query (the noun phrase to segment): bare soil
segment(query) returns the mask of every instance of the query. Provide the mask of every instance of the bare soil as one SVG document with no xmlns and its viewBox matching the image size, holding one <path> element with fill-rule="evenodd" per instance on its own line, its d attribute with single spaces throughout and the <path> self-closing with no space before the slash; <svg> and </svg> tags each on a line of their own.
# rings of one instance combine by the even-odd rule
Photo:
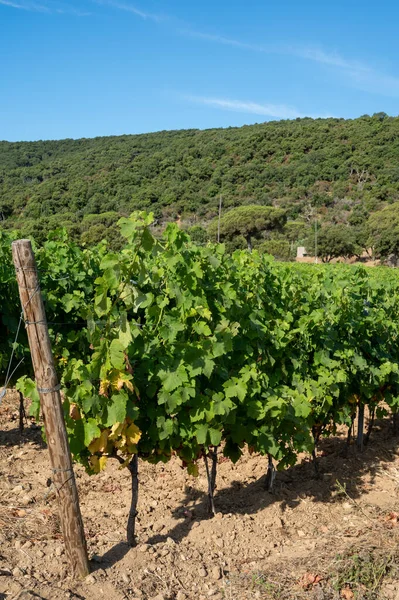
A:
<svg viewBox="0 0 399 600">
<path fill-rule="evenodd" d="M 140 462 L 140 487 L 137 547 L 131 548 L 125 543 L 125 530 L 130 503 L 130 477 L 127 469 L 120 470 L 117 462 L 109 461 L 106 471 L 90 478 L 78 464 L 75 469 L 93 574 L 82 582 L 71 579 L 59 527 L 56 496 L 49 484 L 50 470 L 46 447 L 42 441 L 40 427 L 29 419 L 21 435 L 18 428 L 18 396 L 9 391 L 0 407 L 0 599 L 24 600 L 36 598 L 55 600 L 70 598 L 93 600 L 205 600 L 294 599 L 331 600 L 336 599 L 399 600 L 399 528 L 398 524 L 399 438 L 393 436 L 389 420 L 377 422 L 369 445 L 361 454 L 352 446 L 346 459 L 342 457 L 346 433 L 322 441 L 318 458 L 320 476 L 316 479 L 312 463 L 305 455 L 297 466 L 277 474 L 273 494 L 264 490 L 267 458 L 245 454 L 235 466 L 220 457 L 215 501 L 218 515 L 211 519 L 207 512 L 207 483 L 203 464 L 198 479 L 188 476 L 177 459 L 155 466 Z"/>
</svg>

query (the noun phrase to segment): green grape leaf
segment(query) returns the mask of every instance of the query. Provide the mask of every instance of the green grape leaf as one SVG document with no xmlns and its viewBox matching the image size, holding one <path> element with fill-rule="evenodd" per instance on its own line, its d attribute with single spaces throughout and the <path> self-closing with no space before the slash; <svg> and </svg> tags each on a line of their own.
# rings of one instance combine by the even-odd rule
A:
<svg viewBox="0 0 399 600">
<path fill-rule="evenodd" d="M 196 436 L 198 443 L 202 445 L 206 444 L 207 437 L 208 431 L 208 426 L 204 424 L 196 428 Z"/>
<path fill-rule="evenodd" d="M 107 404 L 106 416 L 106 420 L 104 424 L 108 427 L 112 426 L 116 423 L 121 423 L 125 420 L 126 416 L 126 407 L 128 399 L 127 393 L 123 391 L 118 392 L 120 393 L 113 393 L 109 404 Z"/>
<path fill-rule="evenodd" d="M 87 421 L 83 420 L 84 432 L 84 443 L 87 448 L 92 441 L 100 436 L 101 432 L 95 419 L 89 418 Z"/>
<path fill-rule="evenodd" d="M 109 359 L 112 367 L 119 370 L 123 370 L 125 365 L 124 350 L 125 349 L 119 339 L 113 339 L 109 347 Z"/>
</svg>

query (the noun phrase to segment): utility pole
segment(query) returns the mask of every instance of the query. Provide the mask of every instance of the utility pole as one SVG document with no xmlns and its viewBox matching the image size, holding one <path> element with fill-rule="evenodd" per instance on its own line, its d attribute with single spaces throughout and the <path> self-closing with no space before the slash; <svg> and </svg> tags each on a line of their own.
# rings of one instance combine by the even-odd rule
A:
<svg viewBox="0 0 399 600">
<path fill-rule="evenodd" d="M 219 244 L 220 242 L 220 223 L 221 219 L 222 201 L 222 194 L 220 195 L 219 206 L 218 224 L 217 241 Z"/>
<path fill-rule="evenodd" d="M 317 236 L 317 218 L 316 216 L 315 223 L 315 262 L 317 265 L 318 261 L 318 252 L 317 241 L 318 243 Z"/>
</svg>

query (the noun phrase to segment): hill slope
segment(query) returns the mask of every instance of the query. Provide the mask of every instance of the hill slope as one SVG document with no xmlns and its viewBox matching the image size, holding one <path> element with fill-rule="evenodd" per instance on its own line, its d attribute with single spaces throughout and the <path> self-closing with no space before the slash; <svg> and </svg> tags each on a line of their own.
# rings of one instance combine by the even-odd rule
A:
<svg viewBox="0 0 399 600">
<path fill-rule="evenodd" d="M 63 223 L 76 235 L 86 234 L 86 241 L 94 240 L 114 223 L 118 214 L 125 214 L 137 209 L 153 210 L 159 220 L 175 220 L 179 214 L 184 222 L 206 222 L 217 214 L 219 195 L 223 194 L 224 209 L 243 204 L 271 204 L 287 209 L 288 219 L 309 219 L 309 214 L 316 209 L 322 220 L 334 223 L 346 223 L 353 213 L 363 218 L 371 212 L 399 199 L 399 119 L 381 113 L 372 117 L 366 116 L 354 120 L 334 119 L 302 119 L 267 123 L 239 128 L 161 132 L 152 134 L 73 140 L 9 143 L 0 141 L 0 219 L 3 228 L 19 227 L 25 233 L 32 233 L 39 237 L 50 228 Z"/>
</svg>

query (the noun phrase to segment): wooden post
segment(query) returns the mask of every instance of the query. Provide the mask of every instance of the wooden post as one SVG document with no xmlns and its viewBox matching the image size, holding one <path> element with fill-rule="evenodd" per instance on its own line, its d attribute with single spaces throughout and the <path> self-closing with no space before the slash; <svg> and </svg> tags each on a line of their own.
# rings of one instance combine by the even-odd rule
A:
<svg viewBox="0 0 399 600">
<path fill-rule="evenodd" d="M 12 252 L 24 318 L 27 330 L 36 383 L 40 398 L 47 442 L 52 470 L 52 479 L 57 490 L 60 519 L 67 555 L 71 563 L 73 575 L 83 578 L 89 574 L 89 565 L 85 537 L 72 461 L 65 425 L 59 385 L 54 363 L 44 307 L 39 284 L 35 259 L 30 240 L 17 240 L 12 243 Z"/>
</svg>

